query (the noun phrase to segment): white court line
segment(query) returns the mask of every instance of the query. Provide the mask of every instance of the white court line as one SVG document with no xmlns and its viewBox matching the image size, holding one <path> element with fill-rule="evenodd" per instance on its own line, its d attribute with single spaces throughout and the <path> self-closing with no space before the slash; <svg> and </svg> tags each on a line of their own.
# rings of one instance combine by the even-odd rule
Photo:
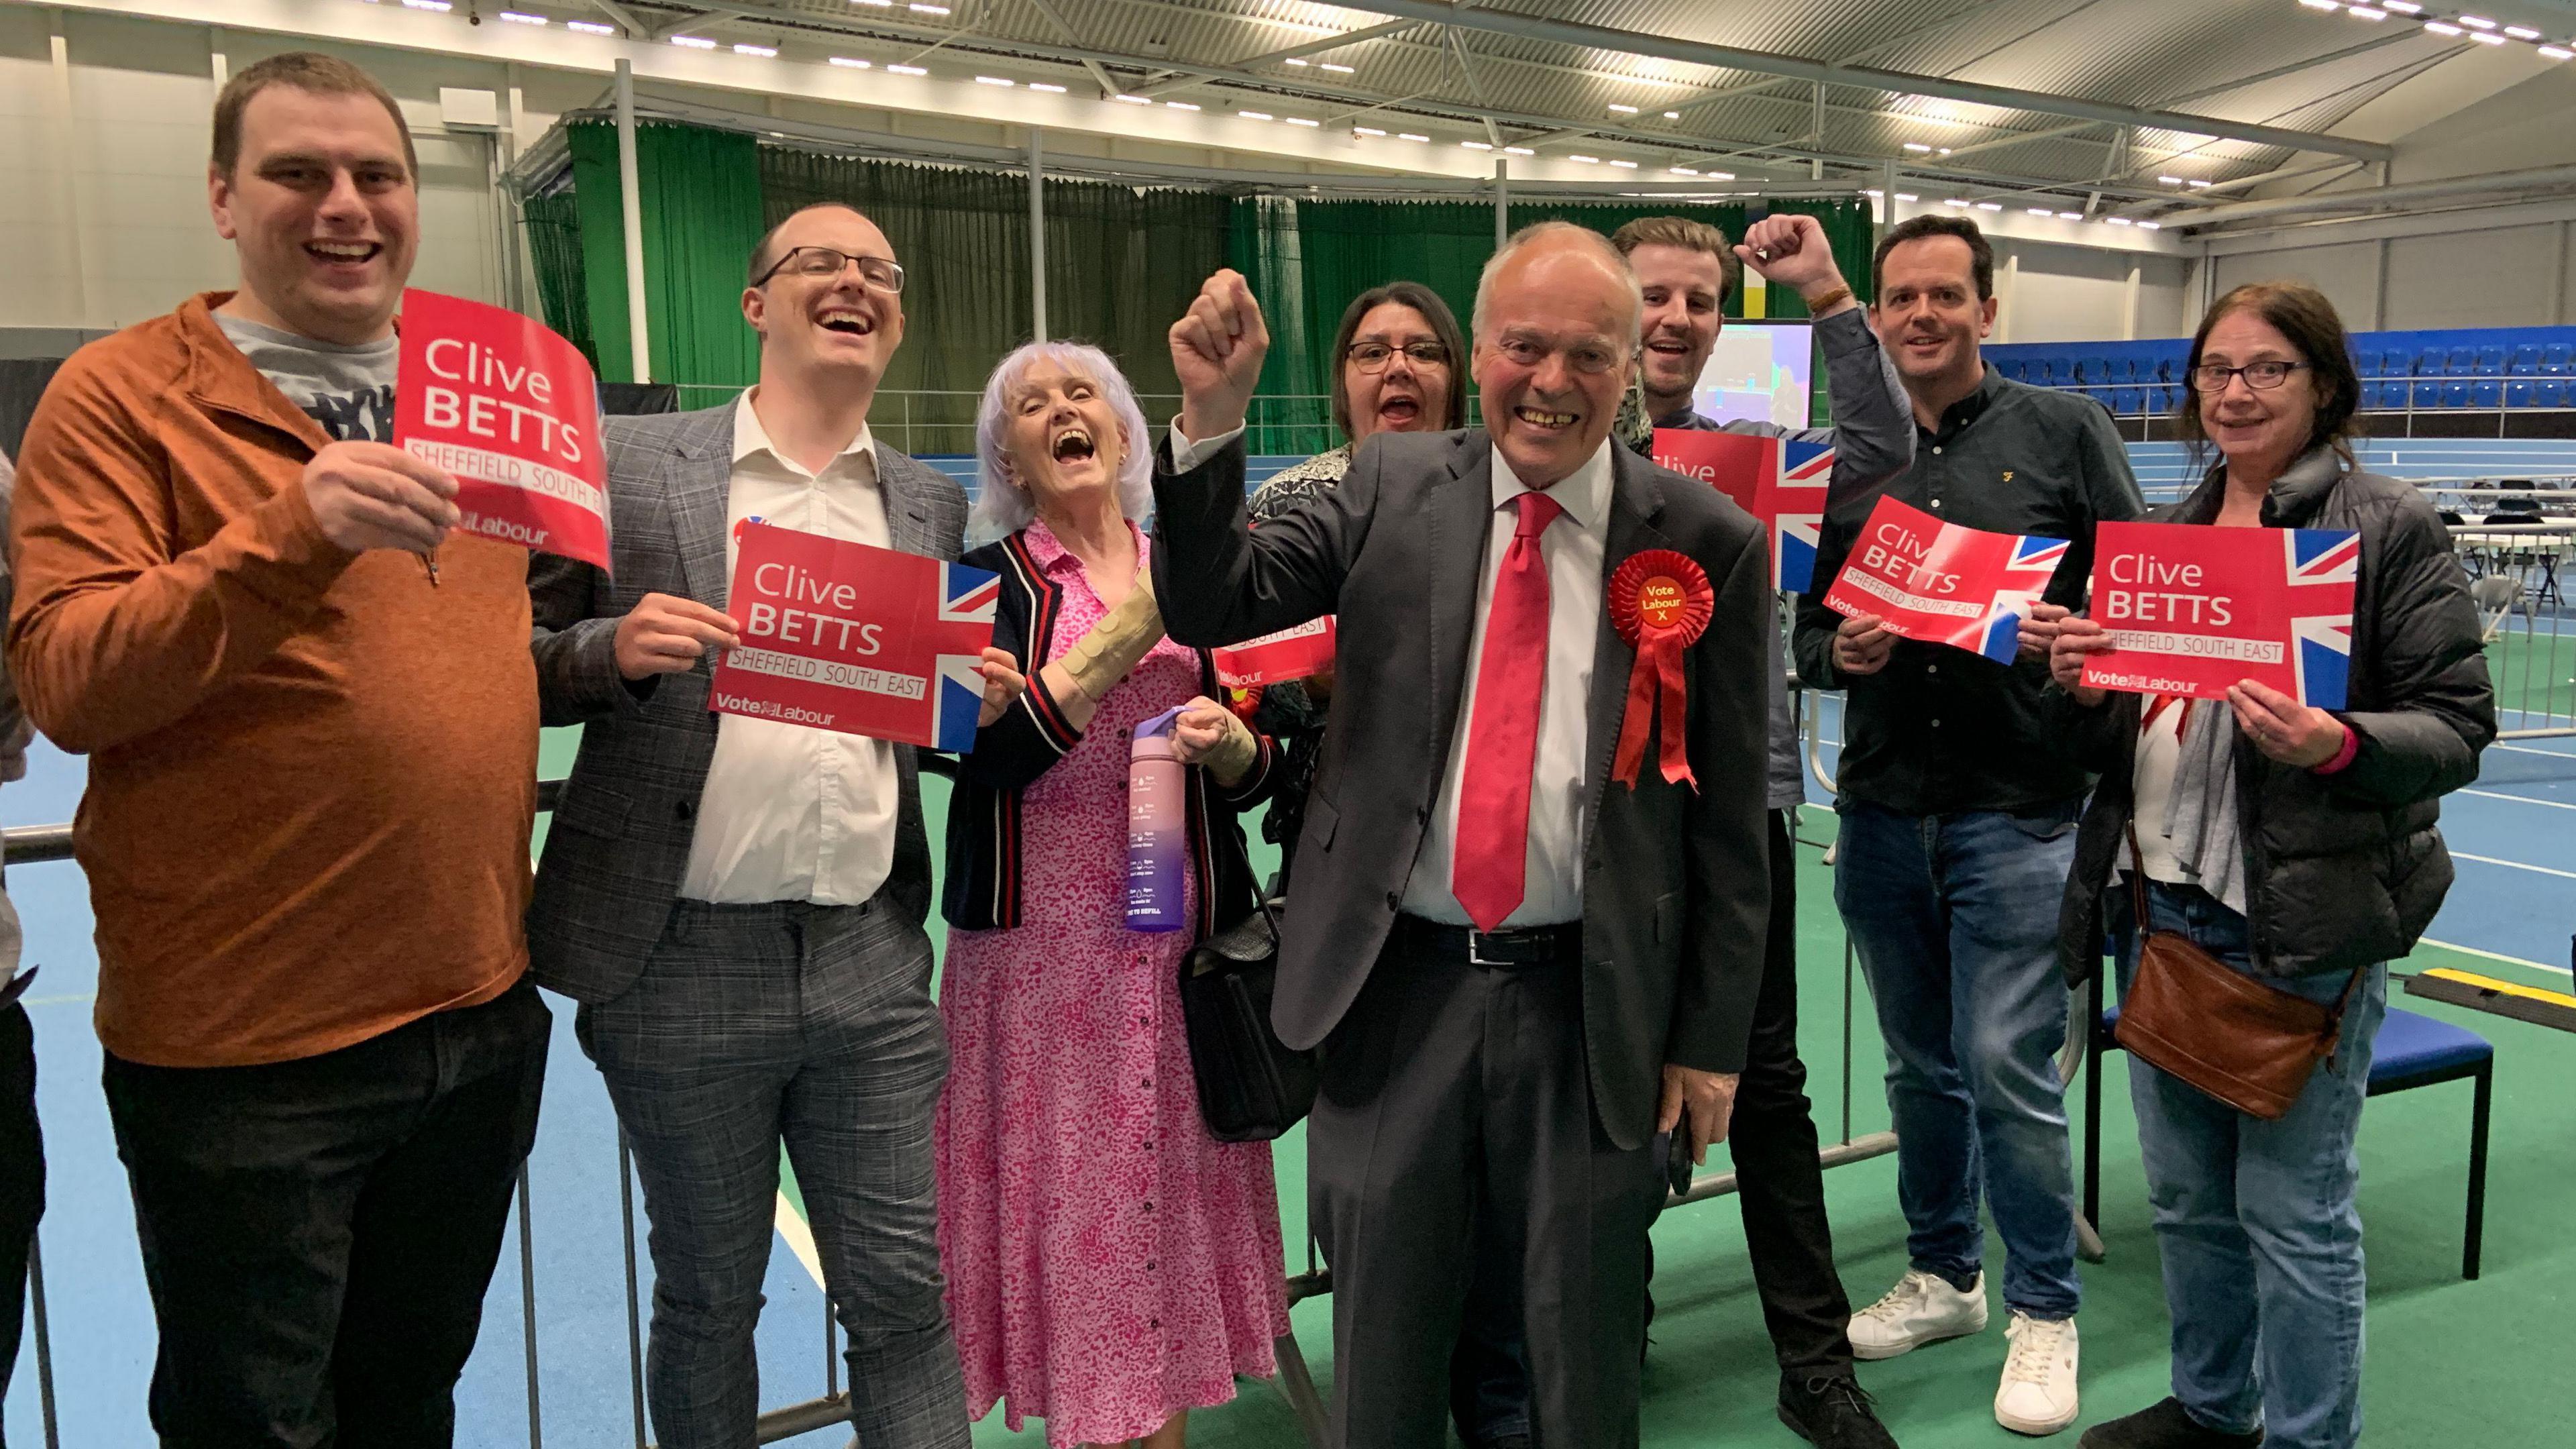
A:
<svg viewBox="0 0 2576 1449">
<path fill-rule="evenodd" d="M 2561 967 L 2504 954 L 2441 941 L 2423 937 L 2418 944 L 2561 976 L 2576 976 L 2576 972 L 2567 967 Z"/>
<path fill-rule="evenodd" d="M 2546 749 L 2503 743 L 2493 743 L 2486 747 L 2490 750 L 2497 750 L 2537 755 L 2563 760 L 2576 759 L 2576 751 Z"/>
<path fill-rule="evenodd" d="M 775 1219 L 777 1231 L 819 1288 L 825 1286 L 817 1249 L 808 1223 L 796 1210 L 791 1200 L 782 1190 L 777 1194 Z"/>
<path fill-rule="evenodd" d="M 2467 853 L 2454 850 L 2451 854 L 2452 858 L 2546 874 L 2576 881 L 2576 872 Z"/>
<path fill-rule="evenodd" d="M 2576 810 L 2576 803 L 2547 800 L 2507 793 L 2468 788 L 2462 788 L 2454 793 L 2463 795 L 2570 810 Z"/>
</svg>

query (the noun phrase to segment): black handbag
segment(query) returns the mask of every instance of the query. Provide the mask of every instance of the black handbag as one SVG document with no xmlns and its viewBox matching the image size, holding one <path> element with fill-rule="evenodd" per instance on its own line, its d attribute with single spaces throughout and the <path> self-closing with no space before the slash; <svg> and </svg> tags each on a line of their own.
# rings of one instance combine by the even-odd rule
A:
<svg viewBox="0 0 2576 1449">
<path fill-rule="evenodd" d="M 1266 899 L 1243 922 L 1191 947 L 1181 965 L 1178 985 L 1201 1112 L 1212 1137 L 1225 1142 L 1269 1141 L 1282 1135 L 1311 1109 L 1319 1080 L 1314 1052 L 1286 1048 L 1271 1025 L 1270 1014 L 1277 972 L 1278 928 L 1274 902 Z"/>
</svg>

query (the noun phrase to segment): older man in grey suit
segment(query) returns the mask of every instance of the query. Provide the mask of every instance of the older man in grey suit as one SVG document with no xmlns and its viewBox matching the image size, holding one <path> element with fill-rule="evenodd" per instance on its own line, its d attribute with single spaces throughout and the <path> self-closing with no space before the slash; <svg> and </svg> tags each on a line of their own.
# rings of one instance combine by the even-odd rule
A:
<svg viewBox="0 0 2576 1449">
<path fill-rule="evenodd" d="M 968 1420 L 938 1264 L 931 1126 L 949 1055 L 931 991 L 930 859 L 909 747 L 708 710 L 708 655 L 737 641 L 725 604 L 736 524 L 748 519 L 950 560 L 959 550 L 967 504 L 958 485 L 872 438 L 867 409 L 903 329 L 902 272 L 882 231 L 849 207 L 813 206 L 788 217 L 753 251 L 742 310 L 762 338 L 760 383 L 732 405 L 612 423 L 607 434 L 615 573 L 548 557 L 532 568 L 533 638 L 546 723 L 588 725 L 542 856 L 528 927 L 533 979 L 578 1001 L 578 1038 L 602 1073 L 639 1164 L 656 1273 L 647 1387 L 659 1443 L 677 1449 L 751 1449 L 759 1400 L 753 1336 L 772 1242 L 781 1140 L 793 1165 L 829 1292 L 849 1341 L 852 1421 L 867 1449 L 967 1445 Z"/>
<path fill-rule="evenodd" d="M 1446 1368 L 1478 1254 L 1521 1265 L 1537 1443 L 1611 1449 L 1637 1445 L 1646 1229 L 1664 1192 L 1649 1146 L 1660 1129 L 1686 1132 L 1695 1157 L 1725 1135 L 1762 973 L 1769 890 L 1762 765 L 1773 605 L 1760 526 L 1722 495 L 1609 443 L 1639 346 L 1640 289 L 1607 238 L 1558 221 L 1520 232 L 1488 263 L 1477 293 L 1474 367 L 1486 428 L 1370 438 L 1342 484 L 1250 530 L 1242 497 L 1243 421 L 1269 339 L 1243 278 L 1220 272 L 1170 334 L 1184 405 L 1156 478 L 1155 590 L 1173 639 L 1220 645 L 1334 612 L 1340 617 L 1335 699 L 1297 849 L 1296 888 L 1284 920 L 1273 1022 L 1290 1045 L 1323 1047 L 1308 1142 L 1310 1197 L 1334 1269 L 1335 1435 L 1340 1449 L 1436 1449 L 1443 1441 Z M 1618 588 L 1666 577 L 1696 593 L 1706 625 L 1677 648 L 1680 704 L 1656 724 L 1689 766 L 1668 774 L 1648 747 L 1632 785 L 1612 781 L 1637 651 L 1621 629 Z"/>
</svg>

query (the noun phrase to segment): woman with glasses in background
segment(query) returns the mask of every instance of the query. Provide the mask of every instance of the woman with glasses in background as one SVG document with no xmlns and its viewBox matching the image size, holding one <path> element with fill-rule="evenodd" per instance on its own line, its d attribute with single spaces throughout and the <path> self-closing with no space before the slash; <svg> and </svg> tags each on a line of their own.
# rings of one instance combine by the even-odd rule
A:
<svg viewBox="0 0 2576 1449">
<path fill-rule="evenodd" d="M 2112 635 L 2092 619 L 2066 619 L 2051 649 L 2059 736 L 2101 780 L 2083 820 L 2062 913 L 2061 958 L 2076 983 L 2098 968 L 2106 907 L 2124 989 L 2136 974 L 2142 934 L 2169 931 L 2265 986 L 2341 1010 L 2339 1042 L 2278 1121 L 2245 1113 L 2135 1057 L 2129 1074 L 2171 1319 L 2172 1397 L 2084 1434 L 2083 1449 L 2347 1449 L 2359 1440 L 2364 1301 L 2355 1139 L 2386 995 L 2386 963 L 2410 952 L 2449 889 L 2453 870 L 2436 824 L 2439 797 L 2472 781 L 2497 725 L 2477 621 L 2443 524 L 2414 485 L 2360 470 L 2348 445 L 2359 387 L 2345 331 L 2327 298 L 2302 284 L 2237 287 L 2214 305 L 2191 344 L 2182 433 L 2221 456 L 2188 498 L 2150 517 L 2168 523 L 2359 531 L 2347 701 L 2331 713 L 2248 679 L 2221 701 L 2107 692 L 2082 683 L 2087 657 L 2117 654 Z M 2132 905 L 2128 871 L 2143 873 L 2144 921 Z"/>
</svg>

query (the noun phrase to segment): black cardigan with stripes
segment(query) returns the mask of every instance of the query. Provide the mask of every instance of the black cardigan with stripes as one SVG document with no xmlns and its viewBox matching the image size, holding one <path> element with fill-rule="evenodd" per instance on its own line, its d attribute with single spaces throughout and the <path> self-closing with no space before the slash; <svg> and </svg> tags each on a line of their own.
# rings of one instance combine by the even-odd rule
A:
<svg viewBox="0 0 2576 1449">
<path fill-rule="evenodd" d="M 1038 666 L 1048 659 L 1059 612 L 1061 589 L 1038 568 L 1022 532 L 966 553 L 959 562 L 1001 575 L 993 644 L 1022 662 L 1029 688 L 994 724 L 979 729 L 974 750 L 960 758 L 948 818 L 942 916 L 953 926 L 973 929 L 1012 928 L 1021 924 L 1021 796 L 1025 789 L 1081 740 L 1039 678 Z M 1257 908 L 1255 882 L 1238 813 L 1266 799 L 1276 783 L 1278 758 L 1270 737 L 1261 736 L 1254 769 L 1234 788 L 1219 786 L 1200 768 L 1186 769 L 1190 856 L 1197 890 L 1199 940 L 1236 924 Z M 1209 651 L 1198 650 L 1202 693 L 1221 699 Z"/>
</svg>

